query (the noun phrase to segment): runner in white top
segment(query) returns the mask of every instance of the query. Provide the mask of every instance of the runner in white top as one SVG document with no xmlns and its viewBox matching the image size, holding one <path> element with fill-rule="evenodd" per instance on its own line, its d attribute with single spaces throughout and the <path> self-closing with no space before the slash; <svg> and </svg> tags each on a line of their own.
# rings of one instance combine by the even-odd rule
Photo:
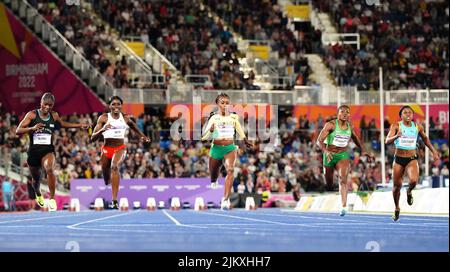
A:
<svg viewBox="0 0 450 272">
<path fill-rule="evenodd" d="M 212 139 L 213 143 L 210 150 L 210 157 L 209 164 L 212 188 L 217 188 L 217 181 L 219 174 L 219 170 L 223 162 L 223 160 L 227 173 L 225 184 L 224 196 L 221 202 L 221 209 L 230 209 L 230 195 L 234 177 L 233 174 L 234 167 L 237 155 L 237 147 L 234 143 L 235 130 L 244 141 L 247 148 L 253 149 L 253 144 L 247 139 L 243 130 L 239 122 L 239 116 L 234 113 L 230 113 L 228 109 L 230 105 L 230 99 L 228 95 L 223 92 L 216 97 L 216 103 L 219 107 L 219 111 L 211 116 L 206 126 L 202 140 Z"/>
<path fill-rule="evenodd" d="M 106 185 L 112 184 L 112 203 L 111 208 L 118 209 L 118 203 L 117 199 L 120 180 L 119 166 L 124 160 L 126 152 L 126 147 L 124 143 L 126 135 L 126 131 L 130 128 L 140 136 L 141 141 L 148 143 L 151 141 L 146 135 L 141 132 L 135 122 L 128 116 L 122 113 L 121 110 L 123 102 L 121 98 L 117 96 L 114 96 L 109 99 L 109 113 L 105 113 L 98 118 L 96 127 L 94 129 L 91 140 L 95 141 L 103 135 L 104 140 L 104 144 L 102 148 L 101 162 L 102 166 L 103 178 Z"/>
</svg>

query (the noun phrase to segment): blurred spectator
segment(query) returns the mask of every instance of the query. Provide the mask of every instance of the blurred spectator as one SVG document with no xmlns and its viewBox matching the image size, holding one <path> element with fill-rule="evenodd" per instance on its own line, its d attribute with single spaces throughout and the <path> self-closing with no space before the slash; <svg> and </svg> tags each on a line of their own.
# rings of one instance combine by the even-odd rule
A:
<svg viewBox="0 0 450 272">
<path fill-rule="evenodd" d="M 10 180 L 6 177 L 3 181 L 2 184 L 3 200 L 4 206 L 6 211 L 13 211 L 15 210 L 14 199 L 14 190 L 15 192 L 14 186 Z"/>
<path fill-rule="evenodd" d="M 332 19 L 339 33 L 358 33 L 360 37 L 360 47 L 358 51 L 354 46 L 335 44 L 324 49 L 324 59 L 334 74 L 337 84 L 348 85 L 356 85 L 360 90 L 378 89 L 378 66 L 382 66 L 384 70 L 384 88 L 388 90 L 407 89 L 413 88 L 418 89 L 432 88 L 437 89 L 448 89 L 448 33 L 449 9 L 447 1 L 434 1 L 402 0 L 382 1 L 381 5 L 366 5 L 360 1 L 350 0 L 340 0 L 334 1 L 319 0 L 311 2 L 319 11 L 328 13 Z"/>
</svg>

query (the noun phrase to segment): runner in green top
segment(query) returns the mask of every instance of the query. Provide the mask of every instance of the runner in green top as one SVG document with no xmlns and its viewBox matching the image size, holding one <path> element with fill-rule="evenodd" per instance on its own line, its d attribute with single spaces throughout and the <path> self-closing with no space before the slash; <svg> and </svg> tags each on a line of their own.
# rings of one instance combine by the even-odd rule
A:
<svg viewBox="0 0 450 272">
<path fill-rule="evenodd" d="M 327 122 L 318 137 L 317 144 L 323 152 L 323 162 L 326 182 L 328 190 L 332 190 L 334 170 L 337 170 L 340 180 L 340 188 L 342 208 L 340 214 L 343 217 L 347 211 L 347 193 L 348 175 L 350 168 L 350 160 L 347 150 L 350 139 L 361 149 L 361 156 L 366 156 L 368 163 L 375 159 L 373 153 L 367 153 L 364 147 L 349 121 L 350 109 L 348 105 L 343 105 L 338 108 L 337 119 Z"/>
</svg>

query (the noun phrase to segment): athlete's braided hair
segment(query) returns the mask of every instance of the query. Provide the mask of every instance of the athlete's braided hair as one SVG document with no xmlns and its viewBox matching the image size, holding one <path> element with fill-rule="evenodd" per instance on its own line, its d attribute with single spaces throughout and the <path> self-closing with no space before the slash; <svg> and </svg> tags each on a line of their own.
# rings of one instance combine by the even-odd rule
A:
<svg viewBox="0 0 450 272">
<path fill-rule="evenodd" d="M 402 106 L 399 112 L 399 116 L 400 118 L 404 109 L 410 109 L 414 114 L 414 110 L 408 105 L 404 105 L 406 106 Z"/>
<path fill-rule="evenodd" d="M 342 105 L 338 107 L 338 112 L 343 108 L 345 108 L 349 110 L 350 110 L 350 107 L 347 105 Z"/>
<path fill-rule="evenodd" d="M 55 98 L 53 94 L 49 92 L 45 92 L 47 93 L 44 93 L 41 99 L 41 101 L 50 100 L 53 102 L 55 101 Z"/>
<path fill-rule="evenodd" d="M 220 98 L 226 98 L 230 99 L 229 95 L 225 93 L 218 93 L 220 94 L 216 97 L 215 102 L 217 104 Z"/>
<path fill-rule="evenodd" d="M 111 96 L 108 101 L 108 105 L 109 105 L 111 104 L 113 100 L 118 100 L 122 103 L 120 104 L 123 104 L 123 100 L 118 96 Z"/>
</svg>

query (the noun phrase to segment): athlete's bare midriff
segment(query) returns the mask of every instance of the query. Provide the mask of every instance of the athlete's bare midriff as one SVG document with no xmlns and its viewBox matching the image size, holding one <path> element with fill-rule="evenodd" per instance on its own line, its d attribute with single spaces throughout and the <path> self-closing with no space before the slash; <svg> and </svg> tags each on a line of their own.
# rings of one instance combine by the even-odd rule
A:
<svg viewBox="0 0 450 272">
<path fill-rule="evenodd" d="M 104 145 L 110 147 L 116 147 L 120 146 L 124 144 L 124 139 L 118 139 L 110 138 L 106 138 L 108 139 L 104 139 Z"/>
<path fill-rule="evenodd" d="M 329 144 L 331 145 L 327 145 L 326 150 L 331 152 L 334 153 L 339 153 L 346 152 L 348 148 L 347 146 L 345 147 L 340 147 L 336 146 Z"/>
<path fill-rule="evenodd" d="M 395 156 L 399 157 L 403 157 L 407 158 L 414 157 L 412 156 L 416 155 L 416 150 L 408 150 L 396 149 L 395 154 Z"/>
<path fill-rule="evenodd" d="M 214 143 L 212 144 L 224 146 L 229 145 L 234 143 L 234 140 L 232 139 L 216 139 L 212 142 Z"/>
</svg>

